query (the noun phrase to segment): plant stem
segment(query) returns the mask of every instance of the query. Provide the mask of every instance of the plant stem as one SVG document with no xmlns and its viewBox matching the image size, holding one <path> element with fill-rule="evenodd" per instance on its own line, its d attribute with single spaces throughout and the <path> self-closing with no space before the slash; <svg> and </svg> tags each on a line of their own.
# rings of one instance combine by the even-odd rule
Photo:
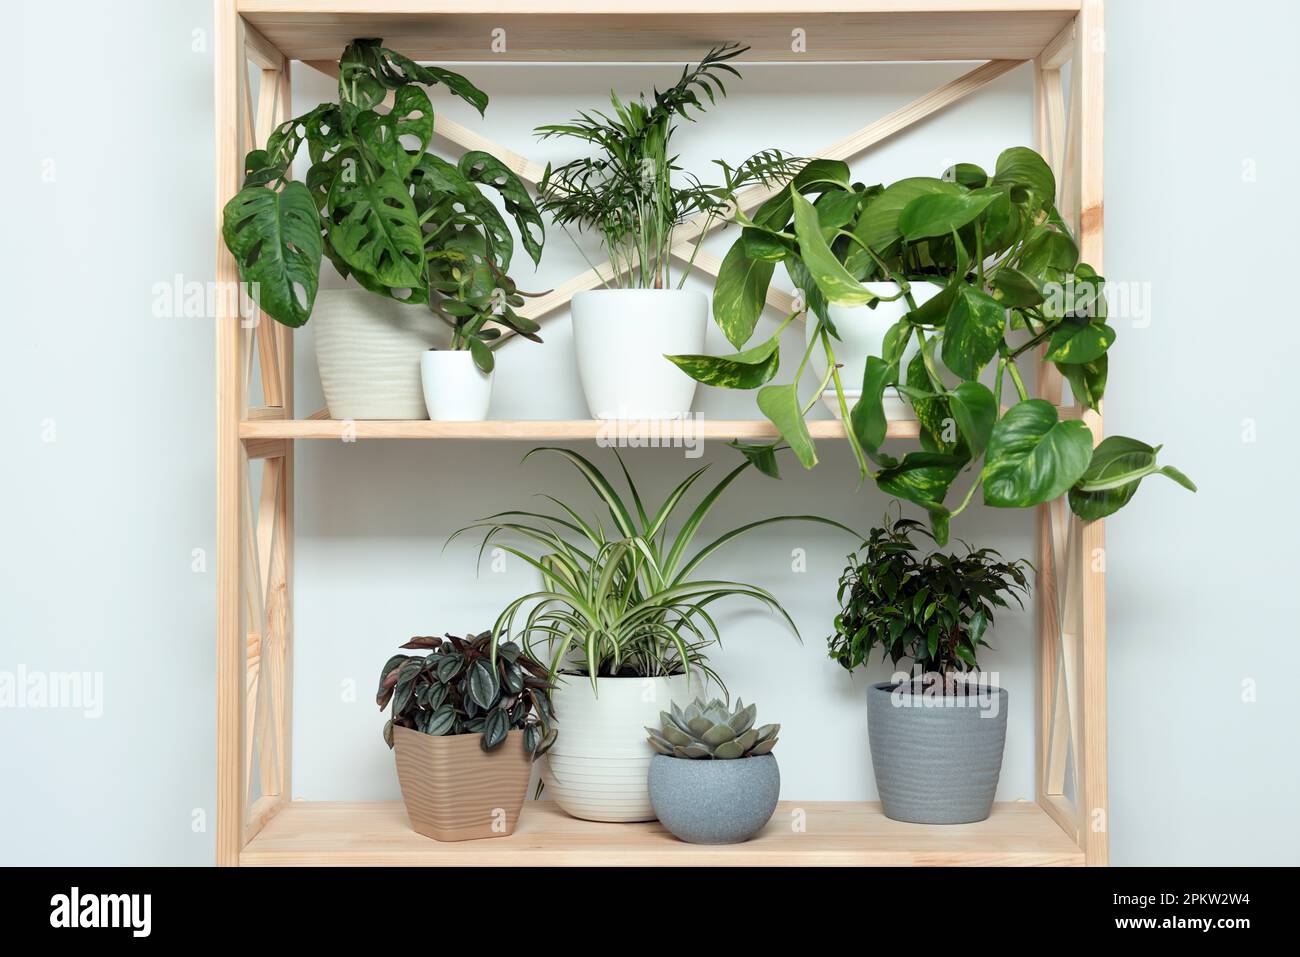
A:
<svg viewBox="0 0 1300 957">
<path fill-rule="evenodd" d="M 1017 390 L 1021 401 L 1028 401 L 1029 395 L 1024 385 L 1017 367 L 1014 361 L 1007 361 L 1007 369 Z"/>
</svg>

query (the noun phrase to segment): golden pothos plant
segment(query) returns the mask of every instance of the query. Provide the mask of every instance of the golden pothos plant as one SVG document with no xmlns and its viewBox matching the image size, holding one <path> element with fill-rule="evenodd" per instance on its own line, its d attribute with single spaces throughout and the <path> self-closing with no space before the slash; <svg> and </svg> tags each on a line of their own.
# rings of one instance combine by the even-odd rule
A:
<svg viewBox="0 0 1300 957">
<path fill-rule="evenodd" d="M 886 186 L 852 183 L 846 163 L 813 160 L 781 191 L 748 216 L 736 214 L 742 232 L 725 257 L 714 293 L 712 314 L 738 352 L 729 356 L 671 356 L 675 363 L 699 382 L 719 387 L 757 390 L 757 403 L 805 467 L 814 467 L 818 457 L 804 418 L 823 391 L 834 389 L 861 477 L 870 476 L 883 491 L 925 508 L 939 544 L 947 542 L 950 521 L 968 506 L 980 489 L 986 506 L 1028 508 L 1067 494 L 1071 509 L 1084 520 L 1103 518 L 1128 503 L 1144 477 L 1159 473 L 1194 491 L 1196 487 L 1181 471 L 1156 462 L 1158 447 L 1117 435 L 1094 446 L 1089 428 L 1080 419 L 1061 420 L 1053 404 L 1029 395 L 1015 360 L 1042 345 L 1082 406 L 1097 410 L 1107 384 L 1107 355 L 1117 335 L 1107 320 L 1103 278 L 1079 257 L 1078 246 L 1054 205 L 1056 182 L 1046 162 L 1030 148 L 1004 150 L 992 174 L 972 164 L 958 163 L 938 178 L 911 177 Z M 909 309 L 886 335 L 881 355 L 868 357 L 859 398 L 850 410 L 833 351 L 838 337 L 827 304 L 874 307 L 884 299 L 863 283 L 892 280 Z M 802 292 L 815 328 L 791 382 L 770 384 L 780 368 L 780 334 L 794 314 L 760 344 L 749 346 L 776 264 L 782 263 Z M 883 449 L 888 430 L 882 397 L 895 386 L 920 421 L 920 448 L 899 456 Z M 824 350 L 828 369 L 807 400 L 799 391 L 814 349 Z M 772 445 L 736 445 L 766 474 L 778 475 Z M 940 291 L 920 305 L 912 294 L 917 283 L 934 284 Z M 919 347 L 908 364 L 902 358 L 913 342 Z M 954 491 L 964 473 L 970 478 L 964 490 Z M 1009 408 L 1001 409 L 1008 387 L 1013 394 Z M 981 380 L 992 365 L 991 387 Z"/>
</svg>

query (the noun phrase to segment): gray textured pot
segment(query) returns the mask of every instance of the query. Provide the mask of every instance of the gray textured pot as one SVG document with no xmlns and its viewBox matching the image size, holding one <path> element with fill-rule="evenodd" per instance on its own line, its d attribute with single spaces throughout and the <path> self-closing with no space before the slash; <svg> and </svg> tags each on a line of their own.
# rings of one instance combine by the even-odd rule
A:
<svg viewBox="0 0 1300 957">
<path fill-rule="evenodd" d="M 727 844 L 744 842 L 759 832 L 771 818 L 779 799 L 780 776 L 776 758 L 772 754 L 726 760 L 673 758 L 657 753 L 649 766 L 649 791 L 651 804 L 657 817 L 672 834 L 686 842 L 702 844 Z"/>
<path fill-rule="evenodd" d="M 990 815 L 1001 767 L 1006 733 L 1008 692 L 1004 689 L 986 689 L 980 697 L 932 697 L 893 692 L 895 682 L 872 685 L 868 691 L 868 729 L 874 773 L 885 816 L 898 821 L 931 824 L 952 824 L 982 821 Z"/>
</svg>

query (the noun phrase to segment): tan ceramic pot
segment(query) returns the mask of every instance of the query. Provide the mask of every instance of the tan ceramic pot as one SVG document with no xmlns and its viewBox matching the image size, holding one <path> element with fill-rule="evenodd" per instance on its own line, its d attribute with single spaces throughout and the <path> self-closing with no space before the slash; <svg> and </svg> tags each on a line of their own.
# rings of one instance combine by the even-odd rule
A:
<svg viewBox="0 0 1300 957">
<path fill-rule="evenodd" d="M 522 743 L 523 731 L 510 731 L 506 741 L 489 753 L 481 750 L 481 734 L 433 736 L 407 728 L 394 727 L 395 760 L 402 793 L 413 830 L 438 841 L 457 841 L 506 836 L 514 831 L 527 790 L 532 762 Z"/>
</svg>

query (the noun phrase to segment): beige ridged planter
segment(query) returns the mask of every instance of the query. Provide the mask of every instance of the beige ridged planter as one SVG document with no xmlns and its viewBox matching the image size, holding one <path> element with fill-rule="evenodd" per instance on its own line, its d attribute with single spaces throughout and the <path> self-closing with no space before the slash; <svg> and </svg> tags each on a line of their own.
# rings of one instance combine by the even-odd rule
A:
<svg viewBox="0 0 1300 957">
<path fill-rule="evenodd" d="M 413 830 L 438 841 L 459 841 L 506 836 L 514 831 L 528 787 L 533 762 L 523 747 L 523 731 L 510 731 L 506 741 L 490 752 L 482 751 L 480 734 L 433 736 L 407 728 L 394 727 L 394 751 L 400 786 Z"/>
<path fill-rule="evenodd" d="M 648 743 L 645 728 L 660 726 L 659 712 L 669 710 L 670 700 L 686 706 L 690 699 L 687 676 L 647 678 L 597 678 L 598 693 L 593 690 L 589 677 L 567 675 L 552 694 L 558 729 L 557 741 L 546 755 L 542 770 L 547 794 L 570 816 L 593 821 L 630 822 L 655 820 L 649 794 L 648 771 L 655 753 Z"/>
<path fill-rule="evenodd" d="M 431 348 L 446 348 L 450 338 L 448 329 L 423 306 L 405 305 L 361 289 L 320 291 L 316 299 L 311 318 L 322 390 L 332 419 L 383 420 L 428 419 L 421 379 L 421 356 Z"/>
</svg>

